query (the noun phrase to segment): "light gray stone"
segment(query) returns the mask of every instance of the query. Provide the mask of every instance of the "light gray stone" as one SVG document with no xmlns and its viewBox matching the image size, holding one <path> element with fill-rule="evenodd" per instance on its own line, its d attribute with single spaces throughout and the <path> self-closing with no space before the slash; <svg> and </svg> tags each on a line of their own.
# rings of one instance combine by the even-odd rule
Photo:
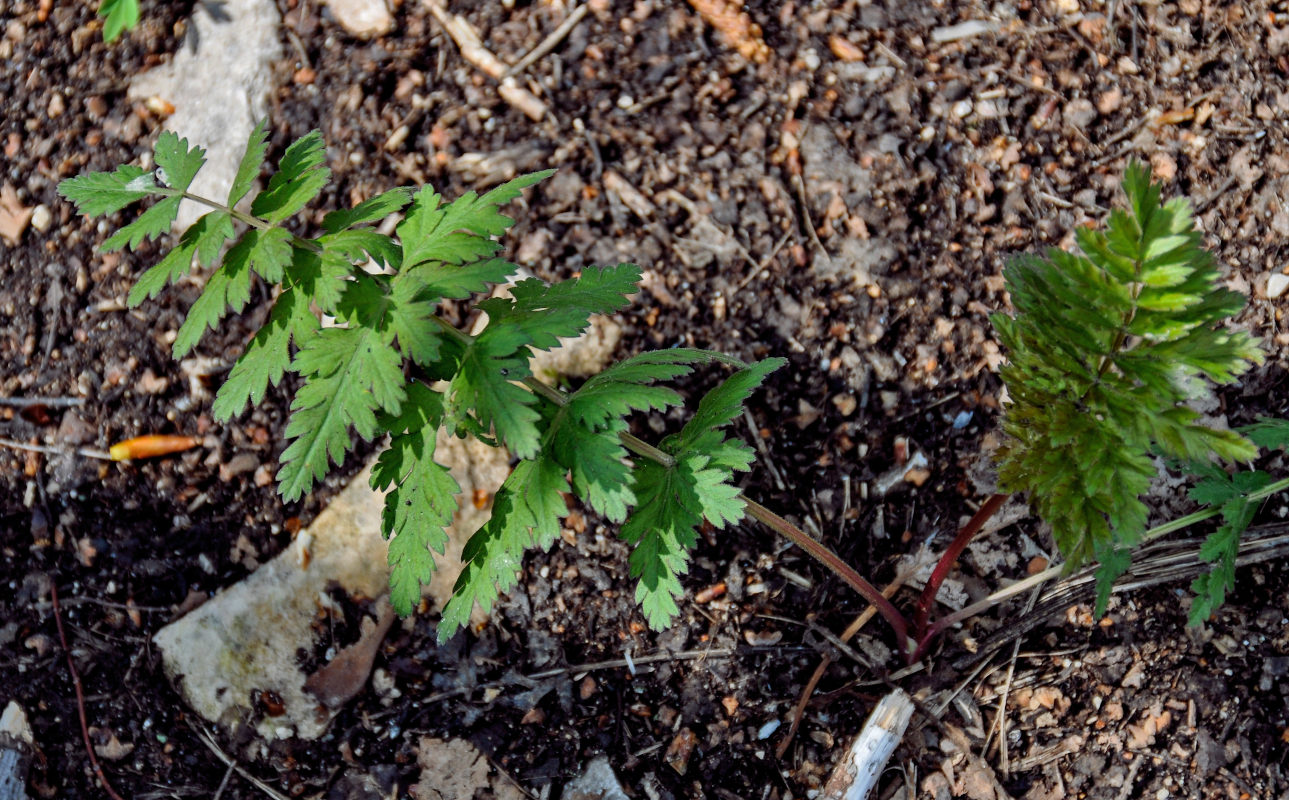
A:
<svg viewBox="0 0 1289 800">
<path fill-rule="evenodd" d="M 606 757 L 601 756 L 591 761 L 581 775 L 573 781 L 566 785 L 561 796 L 561 800 L 629 800 Z"/>
<path fill-rule="evenodd" d="M 189 21 L 189 36 L 170 63 L 134 77 L 127 96 L 141 101 L 156 95 L 172 104 L 176 111 L 166 120 L 166 127 L 192 143 L 206 148 L 206 163 L 190 188 L 193 193 L 225 202 L 248 137 L 257 121 L 267 114 L 267 94 L 272 90 L 271 65 L 282 56 L 278 33 L 280 15 L 273 0 L 229 0 L 216 4 L 197 4 Z M 176 226 L 184 229 L 209 210 L 194 203 L 182 204 Z"/>
<path fill-rule="evenodd" d="M 394 26 L 394 19 L 385 0 L 327 0 L 327 4 L 335 20 L 350 33 L 361 38 L 380 36 L 391 31 Z"/>
<path fill-rule="evenodd" d="M 323 706 L 307 688 L 310 677 L 298 667 L 297 651 L 313 652 L 319 634 L 313 625 L 320 598 L 336 585 L 355 597 L 381 598 L 388 590 L 387 546 L 380 532 L 384 495 L 370 487 L 370 466 L 359 473 L 306 530 L 299 532 L 294 544 L 239 583 L 223 591 L 155 636 L 167 674 L 179 683 L 181 693 L 192 708 L 212 722 L 230 724 L 251 714 L 251 699 L 266 690 L 281 697 L 285 714 L 264 719 L 257 731 L 266 739 L 294 736 L 313 740 L 323 733 L 337 709 Z M 510 458 L 504 449 L 439 433 L 435 459 L 447 467 L 461 488 L 458 511 L 447 531 L 449 538 L 444 554 L 435 556 L 436 570 L 426 593 L 438 609 L 443 607 L 462 568 L 460 557 L 465 541 L 490 517 L 491 507 L 478 508 L 475 497 L 492 497 L 510 472 Z M 562 358 L 553 361 L 547 352 L 532 361 L 533 374 L 546 378 L 561 374 L 593 374 L 604 368 L 620 330 L 608 324 L 556 351 Z M 476 606 L 474 622 L 486 619 Z"/>
</svg>

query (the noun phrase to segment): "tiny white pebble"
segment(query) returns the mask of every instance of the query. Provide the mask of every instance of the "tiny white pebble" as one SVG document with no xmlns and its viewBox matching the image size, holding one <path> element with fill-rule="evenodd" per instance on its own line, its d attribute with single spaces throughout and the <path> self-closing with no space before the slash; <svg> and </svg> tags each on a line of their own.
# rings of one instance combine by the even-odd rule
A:
<svg viewBox="0 0 1289 800">
<path fill-rule="evenodd" d="M 780 727 L 781 723 L 779 719 L 773 719 L 763 725 L 758 731 L 757 735 L 759 740 L 764 740 L 769 738 Z"/>
<path fill-rule="evenodd" d="M 629 108 L 635 104 L 634 98 L 630 95 L 621 95 L 618 99 L 617 104 L 619 108 L 624 109 Z"/>
<path fill-rule="evenodd" d="M 52 222 L 52 214 L 47 206 L 41 204 L 34 209 L 30 220 L 32 227 L 41 232 L 47 231 Z"/>
</svg>

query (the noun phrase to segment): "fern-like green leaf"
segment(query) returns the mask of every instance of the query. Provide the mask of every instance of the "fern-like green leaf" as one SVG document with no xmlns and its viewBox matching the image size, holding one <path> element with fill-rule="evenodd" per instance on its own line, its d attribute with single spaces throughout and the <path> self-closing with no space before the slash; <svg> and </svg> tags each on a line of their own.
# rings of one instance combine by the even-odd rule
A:
<svg viewBox="0 0 1289 800">
<path fill-rule="evenodd" d="M 623 539 L 634 546 L 629 562 L 631 575 L 639 579 L 636 596 L 650 625 L 657 630 L 667 625 L 679 611 L 675 600 L 684 592 L 679 578 L 687 571 L 688 553 L 695 540 L 697 527 L 705 519 L 720 529 L 740 521 L 744 512 L 744 503 L 733 481 L 734 471 L 746 469 L 751 461 L 750 448 L 735 440 L 726 439 L 720 430 L 742 412 L 744 402 L 769 373 L 784 364 L 784 359 L 769 359 L 741 368 L 704 396 L 697 412 L 681 432 L 664 440 L 659 447 L 675 459 L 669 467 L 650 462 L 636 466 L 633 485 L 638 504 L 619 532 Z"/>
<path fill-rule="evenodd" d="M 442 206 L 442 197 L 430 187 L 424 187 L 417 192 L 404 220 L 395 229 L 403 247 L 405 263 L 409 268 L 430 261 L 460 265 L 491 258 L 500 247 L 491 237 L 499 236 L 513 223 L 512 219 L 501 214 L 499 207 L 520 196 L 523 189 L 553 174 L 553 169 L 519 177 L 493 189 L 481 197 L 471 191 L 446 206 Z"/>
<path fill-rule="evenodd" d="M 201 265 L 208 266 L 214 263 L 224 242 L 236 234 L 231 218 L 226 212 L 216 211 L 204 215 L 185 231 L 176 247 L 165 255 L 163 259 L 145 272 L 131 289 L 127 302 L 130 307 L 136 307 L 146 299 L 155 298 L 164 287 L 176 281 L 192 268 L 194 256 Z"/>
<path fill-rule="evenodd" d="M 444 642 L 467 624 L 473 607 L 477 604 L 486 612 L 490 611 L 498 596 L 514 586 L 520 573 L 523 553 L 530 548 L 547 549 L 558 535 L 560 519 L 568 513 L 562 495 L 569 490 L 563 468 L 546 458 L 521 461 L 504 483 L 496 496 L 491 517 L 468 541 L 461 554 L 464 565 L 438 627 L 438 640 Z"/>
<path fill-rule="evenodd" d="M 1289 449 L 1289 420 L 1266 417 L 1260 417 L 1257 423 L 1241 428 L 1240 432 L 1249 438 L 1259 447 L 1269 449 Z"/>
<path fill-rule="evenodd" d="M 406 396 L 401 358 L 396 350 L 387 344 L 379 331 L 367 328 L 331 328 L 321 330 L 311 337 L 296 355 L 292 368 L 307 379 L 292 402 L 292 415 L 284 434 L 291 443 L 282 455 L 278 477 L 280 493 L 288 503 L 300 498 L 328 473 L 329 461 L 341 465 L 351 444 L 349 427 L 369 441 L 379 430 L 376 414 L 378 410 L 397 415 Z"/>
<path fill-rule="evenodd" d="M 330 170 L 324 166 L 326 162 L 325 146 L 320 133 L 315 130 L 298 139 L 288 147 L 279 164 L 279 170 L 270 179 L 268 186 L 256 196 L 252 203 L 251 213 L 271 223 L 281 222 L 297 213 L 325 187 L 330 177 Z"/>
<path fill-rule="evenodd" d="M 78 176 L 61 182 L 58 187 L 58 193 L 75 203 L 79 212 L 92 216 L 100 216 L 116 212 L 139 200 L 160 192 L 150 171 L 134 165 L 122 165 L 113 172 L 97 172 Z"/>
<path fill-rule="evenodd" d="M 1205 381 L 1228 383 L 1263 357 L 1257 341 L 1244 332 L 1227 329 L 1223 323 L 1243 306 L 1243 298 L 1222 286 L 1214 260 L 1204 249 L 1187 203 L 1179 199 L 1163 203 L 1147 168 L 1135 162 L 1127 169 L 1123 183 L 1129 209 L 1111 212 L 1105 232 L 1083 229 L 1076 236 L 1082 255 L 1050 250 L 1045 258 L 1024 257 L 1013 260 L 1004 271 L 1016 316 L 995 315 L 993 322 L 1010 359 L 1001 371 L 1011 397 L 1003 424 L 1007 438 L 999 452 L 999 485 L 1007 491 L 1026 492 L 1036 511 L 1053 526 L 1054 536 L 1071 569 L 1092 558 L 1098 559 L 1098 607 L 1103 609 L 1113 578 L 1128 568 L 1130 548 L 1139 540 L 1146 526 L 1146 509 L 1140 500 L 1154 475 L 1153 453 L 1181 461 L 1244 460 L 1256 454 L 1256 446 L 1241 434 L 1206 427 L 1189 403 L 1209 393 Z"/>
<path fill-rule="evenodd" d="M 401 187 L 383 193 L 362 202 L 350 209 L 331 212 L 324 216 L 322 226 L 328 233 L 333 234 L 363 224 L 380 220 L 403 209 L 411 201 L 412 193 L 411 188 Z"/>
<path fill-rule="evenodd" d="M 497 435 L 516 456 L 526 459 L 536 457 L 540 438 L 537 422 L 540 416 L 535 407 L 536 397 L 515 382 L 529 376 L 527 334 L 514 326 L 490 325 L 463 350 L 458 369 L 449 386 L 446 420 L 449 430 L 467 430 L 476 429 L 485 432 L 490 428 L 495 428 Z"/>
<path fill-rule="evenodd" d="M 268 119 L 263 117 L 255 127 L 249 137 L 228 195 L 227 205 L 231 208 L 236 206 L 249 192 L 259 175 L 267 155 Z"/>
<path fill-rule="evenodd" d="M 318 331 L 318 323 L 309 308 L 308 295 L 298 288 L 290 288 L 280 294 L 267 321 L 255 335 L 219 390 L 212 407 L 215 420 L 225 421 L 242 413 L 246 404 L 257 405 L 263 400 L 269 385 L 278 385 L 292 362 L 291 347 L 293 340 L 297 348 L 301 347 Z"/>
<path fill-rule="evenodd" d="M 252 274 L 246 261 L 231 261 L 226 257 L 224 263 L 210 276 L 202 293 L 190 309 L 188 315 L 178 330 L 172 350 L 174 358 L 182 359 L 189 353 L 208 329 L 214 329 L 229 311 L 240 314 L 250 297 Z"/>
<path fill-rule="evenodd" d="M 421 587 L 430 583 L 434 568 L 432 552 L 443 553 L 448 540 L 445 528 L 451 522 L 458 505 L 456 496 L 461 490 L 448 469 L 434 461 L 437 431 L 442 417 L 442 396 L 420 383 L 412 383 L 407 386 L 407 398 L 397 418 L 381 418 L 381 426 L 392 435 L 390 445 L 379 457 L 372 470 L 371 484 L 374 489 L 387 490 L 382 515 L 382 531 L 390 541 L 388 558 L 391 569 L 391 603 L 398 614 L 406 617 L 419 603 Z"/>
<path fill-rule="evenodd" d="M 172 131 L 164 131 L 159 135 L 155 148 L 154 159 L 157 166 L 156 174 L 165 189 L 169 190 L 166 197 L 147 209 L 133 222 L 123 227 L 102 244 L 102 249 L 109 252 L 128 245 L 131 250 L 136 250 L 146 238 L 154 238 L 169 231 L 178 213 L 183 198 L 177 194 L 187 190 L 196 174 L 204 163 L 205 149 L 194 146 L 190 148 L 186 139 L 181 139 Z"/>
</svg>

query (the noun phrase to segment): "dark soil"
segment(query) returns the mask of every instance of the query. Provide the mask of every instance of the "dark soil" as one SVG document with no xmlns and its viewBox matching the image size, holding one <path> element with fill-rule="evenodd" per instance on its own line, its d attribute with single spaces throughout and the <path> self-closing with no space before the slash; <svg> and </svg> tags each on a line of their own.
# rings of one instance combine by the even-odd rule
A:
<svg viewBox="0 0 1289 800">
<path fill-rule="evenodd" d="M 635 260 L 648 274 L 637 303 L 622 316 L 622 354 L 679 344 L 791 361 L 753 401 L 752 420 L 769 453 L 745 490 L 813 532 L 880 585 L 923 540 L 938 551 L 984 493 L 968 476 L 997 420 L 999 355 L 987 314 L 1006 307 L 1000 272 L 1006 256 L 1062 244 L 1118 201 L 1117 182 L 1129 157 L 1150 160 L 1170 193 L 1193 197 L 1209 244 L 1251 303 L 1240 319 L 1269 346 L 1269 361 L 1223 398 L 1232 425 L 1289 413 L 1284 300 L 1266 299 L 1267 277 L 1283 268 L 1289 234 L 1285 15 L 1275 3 L 1073 3 L 747 3 L 771 51 L 766 64 L 748 64 L 684 2 L 597 3 L 561 46 L 525 73 L 551 112 L 537 124 L 501 100 L 418 2 L 401 3 L 396 33 L 368 43 L 349 37 L 316 2 L 282 0 L 284 52 L 272 114 L 274 151 L 314 127 L 323 131 L 335 179 L 319 207 L 343 206 L 399 184 L 431 182 L 449 197 L 540 167 L 561 171 L 531 193 L 509 240 L 515 259 L 541 277 L 566 278 L 587 264 Z M 140 433 L 186 433 L 202 445 L 179 456 L 129 464 L 0 450 L 0 701 L 22 705 L 36 734 L 29 789 L 34 797 L 103 797 L 88 764 L 49 594 L 57 586 L 95 740 L 134 746 L 103 768 L 125 798 L 212 796 L 226 770 L 198 737 L 149 640 L 182 606 L 232 583 L 285 546 L 362 463 L 355 457 L 302 504 L 282 505 L 271 482 L 291 395 L 286 385 L 232 425 L 210 422 L 211 391 L 267 310 L 268 290 L 181 365 L 170 360 L 169 340 L 201 286 L 189 281 L 134 311 L 122 305 L 131 282 L 163 252 L 156 243 L 121 257 L 95 251 L 106 234 L 54 194 L 59 179 L 138 158 L 163 122 L 124 96 L 129 76 L 162 62 L 181 45 L 188 3 L 145 4 L 142 25 L 110 48 L 99 40 L 91 3 L 0 2 L 3 187 L 52 212 L 51 226 L 0 244 L 0 397 L 74 399 L 0 409 L 0 437 L 31 443 L 99 449 Z M 529 557 L 522 582 L 483 630 L 437 647 L 432 616 L 392 631 L 377 662 L 397 691 L 370 689 L 351 703 L 320 742 L 225 743 L 257 777 L 292 797 L 361 797 L 359 775 L 405 790 L 417 777 L 415 746 L 422 736 L 467 737 L 534 797 L 555 797 L 593 755 L 606 753 L 634 797 L 792 798 L 818 787 L 885 687 L 844 658 L 828 670 L 786 755 L 774 754 L 804 683 L 827 648 L 810 624 L 839 633 L 865 603 L 800 552 L 751 524 L 707 537 L 697 549 L 678 626 L 653 634 L 634 608 L 624 546 L 593 518 L 575 544 Z M 1021 608 L 1001 609 L 957 637 L 903 685 L 924 696 L 964 683 L 944 719 L 964 728 L 1014 797 L 1289 797 L 1289 574 L 1275 562 L 1241 570 L 1237 592 L 1203 630 L 1185 629 L 1186 582 L 1120 597 L 1103 625 L 1076 604 L 1047 617 L 1020 641 L 1007 711 L 1009 775 L 990 728 L 1013 650 L 1003 646 L 980 674 L 952 667 L 971 637 L 1016 624 Z M 985 797 L 931 726 L 908 734 L 882 790 Z M 496 53 L 514 61 L 561 21 L 560 3 L 455 5 Z M 907 448 L 927 455 L 930 478 L 880 499 L 861 493 Z M 525 675 L 589 662 L 705 649 L 716 655 L 528 680 Z M 989 570 L 965 558 L 964 577 L 974 592 L 1024 574 L 1025 560 Z M 973 18 L 997 20 L 996 32 L 937 43 L 934 30 Z M 683 775 L 668 759 L 668 745 L 687 728 L 697 741 Z M 608 175 L 628 183 L 655 206 L 643 220 Z M 1048 543 L 1033 520 L 1000 536 Z M 260 791 L 234 775 L 226 795 L 253 797 Z M 727 595 L 699 604 L 693 594 L 723 581 Z M 1259 521 L 1283 521 L 1289 509 L 1273 499 Z M 877 621 L 866 631 L 879 648 L 889 637 Z"/>
</svg>

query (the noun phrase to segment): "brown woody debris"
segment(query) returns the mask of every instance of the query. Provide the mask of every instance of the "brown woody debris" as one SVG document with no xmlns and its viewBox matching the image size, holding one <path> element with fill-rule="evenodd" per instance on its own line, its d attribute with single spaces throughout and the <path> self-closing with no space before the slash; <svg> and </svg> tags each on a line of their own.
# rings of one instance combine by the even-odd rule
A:
<svg viewBox="0 0 1289 800">
<path fill-rule="evenodd" d="M 735 0 L 689 0 L 690 4 L 708 24 L 718 31 L 729 46 L 733 48 L 745 58 L 755 63 L 765 63 L 770 55 L 770 50 L 763 40 L 761 29 L 742 9 L 742 3 Z"/>
</svg>

